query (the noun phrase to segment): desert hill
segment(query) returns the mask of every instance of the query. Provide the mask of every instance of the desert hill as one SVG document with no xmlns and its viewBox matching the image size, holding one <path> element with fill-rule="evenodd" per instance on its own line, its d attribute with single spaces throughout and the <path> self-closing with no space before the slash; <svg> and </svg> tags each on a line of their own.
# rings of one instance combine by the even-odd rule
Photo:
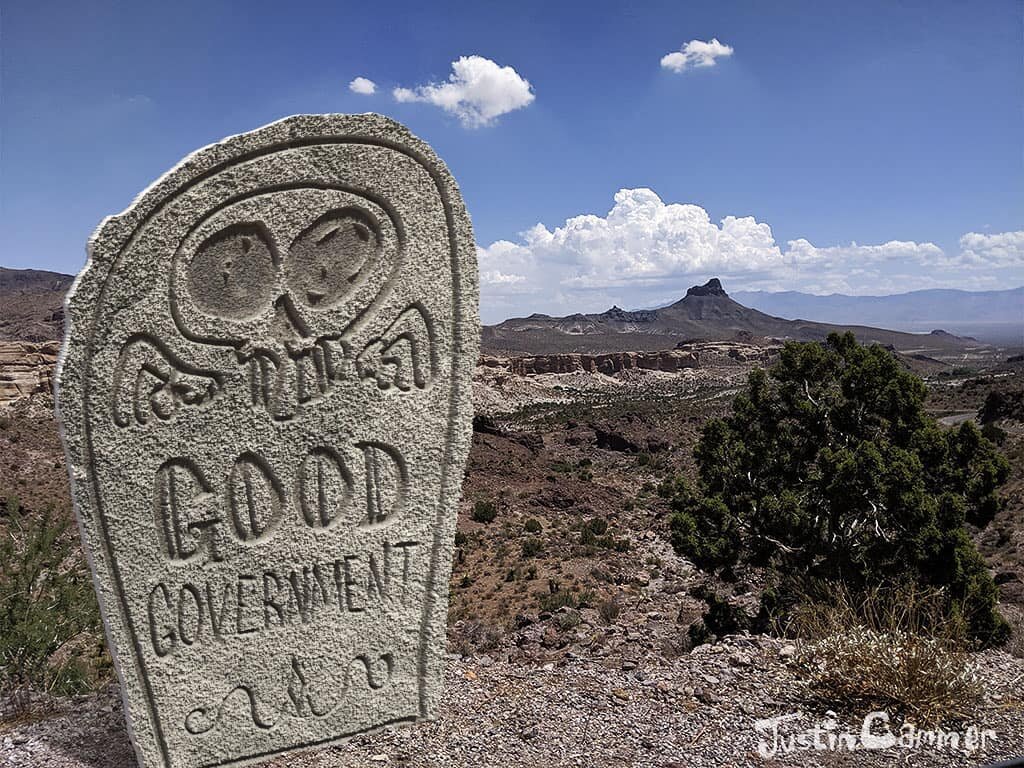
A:
<svg viewBox="0 0 1024 768">
<path fill-rule="evenodd" d="M 60 339 L 63 334 L 63 299 L 74 280 L 73 276 L 47 271 L 30 269 L 22 270 L 0 267 L 0 341 L 26 341 L 39 342 Z"/>
<path fill-rule="evenodd" d="M 861 342 L 888 345 L 900 351 L 942 357 L 963 352 L 978 345 L 974 339 L 958 337 L 940 330 L 925 334 L 915 334 L 857 325 L 838 325 L 811 321 L 782 319 L 740 304 L 728 295 L 716 277 L 703 285 L 690 288 L 682 299 L 668 306 L 656 309 L 629 311 L 614 307 L 600 314 L 575 314 L 563 317 L 534 314 L 524 318 L 513 318 L 493 326 L 485 326 L 482 333 L 482 348 L 489 353 L 512 355 L 530 355 L 564 353 L 603 353 L 620 351 L 665 349 L 694 340 L 711 341 L 791 340 L 807 341 L 824 339 L 830 332 L 852 331 Z"/>
</svg>

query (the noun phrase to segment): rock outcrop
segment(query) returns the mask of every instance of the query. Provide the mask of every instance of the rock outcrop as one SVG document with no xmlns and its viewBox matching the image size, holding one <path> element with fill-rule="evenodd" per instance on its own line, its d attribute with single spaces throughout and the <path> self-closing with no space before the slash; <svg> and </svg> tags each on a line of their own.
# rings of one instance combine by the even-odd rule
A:
<svg viewBox="0 0 1024 768">
<path fill-rule="evenodd" d="M 0 407 L 28 398 L 41 393 L 51 394 L 53 390 L 53 378 L 61 342 L 51 341 L 40 343 L 17 341 L 15 342 L 0 342 Z"/>
<path fill-rule="evenodd" d="M 574 353 L 504 358 L 488 356 L 481 357 L 480 364 L 492 368 L 507 368 L 512 374 L 527 375 L 583 372 L 610 374 L 633 369 L 673 372 L 688 368 L 699 367 L 699 358 L 697 352 L 686 350 L 664 350 L 649 352 L 621 352 L 595 355 Z"/>
</svg>

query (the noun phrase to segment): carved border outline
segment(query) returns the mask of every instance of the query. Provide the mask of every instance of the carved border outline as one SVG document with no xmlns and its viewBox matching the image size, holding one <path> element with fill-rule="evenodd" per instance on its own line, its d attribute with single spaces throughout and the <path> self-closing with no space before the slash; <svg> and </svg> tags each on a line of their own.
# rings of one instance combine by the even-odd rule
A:
<svg viewBox="0 0 1024 768">
<path fill-rule="evenodd" d="M 397 122 L 378 115 L 300 115 L 283 119 L 241 135 L 253 143 L 276 131 L 287 131 L 291 138 L 246 151 L 243 146 L 234 156 L 215 162 L 228 138 L 190 154 L 140 194 L 124 213 L 103 220 L 89 241 L 89 260 L 64 301 L 69 321 L 58 367 L 57 398 L 62 437 L 69 466 L 86 472 L 86 483 L 71 480 L 87 492 L 91 521 L 103 544 L 104 565 L 117 596 L 116 616 L 123 632 L 133 643 L 136 655 L 132 667 L 145 694 L 149 722 L 165 767 L 171 766 L 167 744 L 155 712 L 152 690 L 147 678 L 137 632 L 131 624 L 118 567 L 112 555 L 106 518 L 103 512 L 92 467 L 95 456 L 91 427 L 86 416 L 91 390 L 89 378 L 83 375 L 92 359 L 96 327 L 109 283 L 126 251 L 155 215 L 181 194 L 233 166 L 289 149 L 340 144 L 380 147 L 407 156 L 422 167 L 432 179 L 445 211 L 452 279 L 452 378 L 448 414 L 449 424 L 428 577 L 422 618 L 418 665 L 419 716 L 396 719 L 370 728 L 331 736 L 321 740 L 207 764 L 208 768 L 243 764 L 285 752 L 337 741 L 399 722 L 413 721 L 429 716 L 424 686 L 429 664 L 428 649 L 441 640 L 432 636 L 430 623 L 436 612 L 438 551 L 446 512 L 457 503 L 462 471 L 452 488 L 453 458 L 466 459 L 470 441 L 470 418 L 459 424 L 461 392 L 471 387 L 470 376 L 458 376 L 459 357 L 475 356 L 479 346 L 478 280 L 475 274 L 463 274 L 459 265 L 461 249 L 468 260 L 475 263 L 471 224 L 458 187 L 446 166 L 429 147 Z M 76 424 L 85 442 L 72 444 L 66 437 L 60 392 L 65 367 L 76 373 L 81 421 Z M 122 247 L 103 255 L 102 261 L 95 259 L 94 246 L 105 229 L 118 223 L 129 226 L 131 233 L 121 236 Z M 91 315 L 74 311 L 82 286 L 100 281 Z M 95 580 L 97 571 L 91 533 L 83 518 L 81 505 L 75 493 L 75 508 Z M 348 134 L 319 135 L 317 121 L 361 129 Z M 216 160 L 205 170 L 175 182 L 174 177 L 187 173 L 206 154 Z M 408 146 L 373 133 L 396 132 L 409 141 Z M 86 318 L 87 328 L 76 328 L 75 315 Z M 124 676 L 121 672 L 123 696 L 128 704 Z M 125 706 L 131 731 L 131 706 Z M 136 749 L 141 764 L 145 762 L 141 749 Z M 100 599 L 105 616 L 111 610 Z M 447 582 L 439 590 L 447 597 Z M 150 206 L 143 205 L 150 198 L 157 198 Z M 116 655 L 116 643 L 109 644 Z M 95 274 L 102 265 L 104 274 Z M 469 298 L 462 294 L 469 287 Z"/>
</svg>

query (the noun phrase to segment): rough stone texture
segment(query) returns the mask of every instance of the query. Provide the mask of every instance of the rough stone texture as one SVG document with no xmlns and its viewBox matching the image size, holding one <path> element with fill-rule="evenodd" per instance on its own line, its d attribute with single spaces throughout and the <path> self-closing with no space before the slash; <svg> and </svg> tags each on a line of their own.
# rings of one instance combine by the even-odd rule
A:
<svg viewBox="0 0 1024 768">
<path fill-rule="evenodd" d="M 39 394 L 52 393 L 53 385 L 53 373 L 59 350 L 59 342 L 34 343 L 30 342 L 0 342 L 0 407 Z"/>
<path fill-rule="evenodd" d="M 68 330 L 58 376 L 58 406 L 79 519 L 124 692 L 130 729 L 141 765 L 180 768 L 238 764 L 437 714 L 441 693 L 447 597 L 457 503 L 471 431 L 471 376 L 479 348 L 478 290 L 473 233 L 456 184 L 432 150 L 393 121 L 374 115 L 295 116 L 197 151 L 156 182 L 125 212 L 104 221 L 89 243 L 89 262 L 68 297 Z"/>
</svg>

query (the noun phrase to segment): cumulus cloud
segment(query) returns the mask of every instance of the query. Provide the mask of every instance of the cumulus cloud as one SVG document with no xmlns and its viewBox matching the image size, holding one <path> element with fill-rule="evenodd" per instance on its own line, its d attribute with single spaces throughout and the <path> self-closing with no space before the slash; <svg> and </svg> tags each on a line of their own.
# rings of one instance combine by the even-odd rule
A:
<svg viewBox="0 0 1024 768">
<path fill-rule="evenodd" d="M 661 67 L 679 73 L 691 68 L 705 68 L 715 66 L 718 58 L 726 58 L 731 56 L 735 50 L 731 47 L 722 43 L 716 38 L 712 38 L 709 42 L 695 39 L 685 43 L 680 50 L 669 53 L 661 58 Z"/>
<path fill-rule="evenodd" d="M 488 322 L 531 312 L 601 311 L 613 303 L 628 307 L 658 306 L 679 298 L 689 286 L 713 276 L 725 279 L 727 289 L 800 290 L 815 293 L 888 293 L 942 285 L 976 288 L 994 287 L 1000 278 L 992 266 L 1024 266 L 1024 232 L 990 235 L 966 234 L 961 240 L 961 253 L 947 254 L 936 243 L 894 239 L 880 244 L 816 245 L 804 238 L 789 240 L 783 249 L 776 241 L 769 224 L 750 216 L 726 216 L 716 223 L 702 206 L 664 202 L 653 190 L 642 188 L 620 190 L 606 215 L 580 214 L 552 228 L 539 223 L 513 240 L 500 240 L 478 250 L 484 304 Z M 1021 282 L 1021 275 L 1003 277 Z"/>
<path fill-rule="evenodd" d="M 1016 231 L 994 234 L 986 234 L 970 232 L 962 236 L 960 240 L 960 246 L 963 257 L 970 262 L 981 265 L 1006 266 L 1024 266 L 1024 231 Z"/>
<path fill-rule="evenodd" d="M 534 257 L 574 264 L 580 271 L 567 282 L 571 285 L 589 288 L 604 288 L 619 285 L 656 282 L 674 275 L 711 270 L 724 271 L 763 268 L 780 257 L 770 227 L 750 217 L 727 217 L 719 224 L 713 223 L 704 208 L 687 204 L 666 204 L 650 189 L 622 189 L 614 196 L 614 205 L 605 217 L 586 215 L 573 217 L 552 231 L 539 224 L 524 235 L 525 245 Z"/>
<path fill-rule="evenodd" d="M 432 83 L 414 88 L 394 88 L 393 95 L 398 102 L 423 102 L 432 104 L 458 117 L 465 127 L 478 127 L 490 125 L 500 116 L 529 105 L 535 98 L 531 84 L 517 73 L 511 66 L 501 66 L 489 59 L 476 55 L 461 57 L 452 63 L 452 72 L 446 82 Z"/>
<path fill-rule="evenodd" d="M 369 79 L 360 76 L 353 79 L 349 84 L 349 90 L 356 94 L 367 95 L 371 95 L 375 93 L 377 87 L 375 82 Z"/>
</svg>

